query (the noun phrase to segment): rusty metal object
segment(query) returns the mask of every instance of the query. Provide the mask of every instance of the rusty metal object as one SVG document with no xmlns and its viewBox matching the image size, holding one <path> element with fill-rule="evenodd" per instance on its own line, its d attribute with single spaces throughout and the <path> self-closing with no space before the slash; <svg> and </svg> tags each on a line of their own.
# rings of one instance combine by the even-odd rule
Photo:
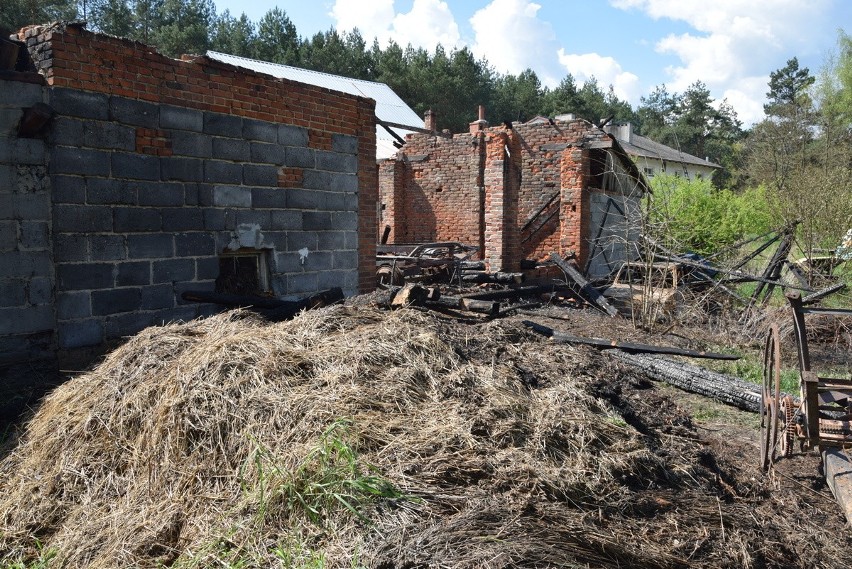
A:
<svg viewBox="0 0 852 569">
<path fill-rule="evenodd" d="M 456 242 L 435 242 L 407 245 L 379 244 L 376 260 L 377 268 L 377 284 L 401 286 L 406 281 L 428 282 L 448 281 L 461 275 L 463 265 L 479 248 Z"/>
</svg>

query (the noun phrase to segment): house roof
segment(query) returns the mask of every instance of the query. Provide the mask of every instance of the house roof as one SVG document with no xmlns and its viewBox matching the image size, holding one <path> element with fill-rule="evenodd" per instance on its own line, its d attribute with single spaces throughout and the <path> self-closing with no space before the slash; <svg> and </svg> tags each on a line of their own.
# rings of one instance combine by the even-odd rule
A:
<svg viewBox="0 0 852 569">
<path fill-rule="evenodd" d="M 370 98 L 376 100 L 376 116 L 381 121 L 411 126 L 417 128 L 423 128 L 423 119 L 413 110 L 387 85 L 383 83 L 361 80 L 284 65 L 231 55 L 213 51 L 207 51 L 206 56 L 217 61 L 278 77 L 345 93 Z M 396 140 L 382 125 L 377 125 L 377 159 L 386 158 L 396 153 L 397 149 L 392 143 Z M 402 138 L 413 131 L 392 127 L 393 131 Z"/>
<path fill-rule="evenodd" d="M 622 124 L 606 125 L 605 130 L 615 137 L 629 155 L 636 156 L 689 165 L 693 165 L 716 169 L 723 168 L 720 165 L 657 142 L 649 138 L 633 133 L 631 125 L 622 122 Z"/>
</svg>

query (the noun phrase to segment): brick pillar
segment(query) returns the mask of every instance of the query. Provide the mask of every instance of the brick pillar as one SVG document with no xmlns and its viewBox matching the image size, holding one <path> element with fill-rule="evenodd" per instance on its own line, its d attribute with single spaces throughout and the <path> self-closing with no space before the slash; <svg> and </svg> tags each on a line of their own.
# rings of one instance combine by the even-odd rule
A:
<svg viewBox="0 0 852 569">
<path fill-rule="evenodd" d="M 424 117 L 424 127 L 425 129 L 433 132 L 437 131 L 437 114 L 430 109 L 425 112 Z"/>
<path fill-rule="evenodd" d="M 499 132 L 486 137 L 486 155 L 483 179 L 485 190 L 485 209 L 484 213 L 485 229 L 485 259 L 491 271 L 514 269 L 511 255 L 514 224 L 511 209 L 518 206 L 513 203 L 511 185 L 507 180 L 508 158 L 505 149 L 510 139 L 505 133 Z"/>
<path fill-rule="evenodd" d="M 560 253 L 563 257 L 572 253 L 577 255 L 580 266 L 584 265 L 588 252 L 588 242 L 587 238 L 590 212 L 588 192 L 585 190 L 590 173 L 589 151 L 585 149 L 570 147 L 563 151 L 560 168 L 561 180 L 560 211 Z"/>
</svg>

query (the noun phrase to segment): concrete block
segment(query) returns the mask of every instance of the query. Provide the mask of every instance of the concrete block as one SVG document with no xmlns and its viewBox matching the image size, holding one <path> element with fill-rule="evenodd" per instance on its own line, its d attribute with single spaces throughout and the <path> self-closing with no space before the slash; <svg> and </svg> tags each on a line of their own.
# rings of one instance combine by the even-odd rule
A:
<svg viewBox="0 0 852 569">
<path fill-rule="evenodd" d="M 89 346 L 93 346 L 101 344 L 104 339 L 104 331 L 101 321 L 96 319 L 87 319 L 78 321 L 60 322 L 57 328 L 58 344 L 61 349 L 71 349 Z"/>
<path fill-rule="evenodd" d="M 84 145 L 89 147 L 96 148 L 120 150 L 131 152 L 135 151 L 136 145 L 136 128 L 111 122 L 103 122 L 87 121 L 83 123 L 83 137 Z"/>
<path fill-rule="evenodd" d="M 18 126 L 23 115 L 23 111 L 22 108 L 0 108 L 0 137 L 6 137 L 15 135 Z"/>
<path fill-rule="evenodd" d="M 215 257 L 196 258 L 196 280 L 215 280 L 219 275 L 219 259 Z"/>
<path fill-rule="evenodd" d="M 209 183 L 230 184 L 241 184 L 243 176 L 242 173 L 242 165 L 237 163 L 214 160 L 209 160 L 204 163 L 204 181 Z"/>
<path fill-rule="evenodd" d="M 53 264 L 53 259 L 48 251 L 29 251 L 23 255 L 15 250 L 10 252 L 0 253 L 0 279 L 16 278 L 39 277 L 49 275 Z"/>
<path fill-rule="evenodd" d="M 309 142 L 309 138 L 307 129 L 300 127 L 289 125 L 278 125 L 278 142 L 283 145 L 297 147 L 306 147 Z"/>
<path fill-rule="evenodd" d="M 346 271 L 329 270 L 318 273 L 318 290 L 327 290 L 336 287 L 345 288 L 345 280 L 347 273 Z"/>
<path fill-rule="evenodd" d="M 268 210 L 244 209 L 238 209 L 236 212 L 236 221 L 238 226 L 242 224 L 255 225 L 265 229 L 271 225 L 271 212 Z"/>
<path fill-rule="evenodd" d="M 329 251 L 314 251 L 307 255 L 304 262 L 303 267 L 305 271 L 327 271 L 333 269 L 333 253 Z"/>
<path fill-rule="evenodd" d="M 196 158 L 168 157 L 164 157 L 160 159 L 160 164 L 161 180 L 166 181 L 175 180 L 189 182 L 200 182 L 204 180 L 204 161 Z"/>
<path fill-rule="evenodd" d="M 13 251 L 17 249 L 19 244 L 19 238 L 18 234 L 19 222 L 12 220 L 8 220 L 4 221 L 0 221 L 0 251 Z"/>
<path fill-rule="evenodd" d="M 177 182 L 135 182 L 137 197 L 137 203 L 141 206 L 180 206 L 184 205 L 185 199 L 185 185 Z M 194 184 L 190 184 L 194 188 Z"/>
<path fill-rule="evenodd" d="M 346 248 L 345 232 L 341 231 L 320 231 L 318 234 L 318 249 L 320 250 L 329 251 L 342 249 Z"/>
<path fill-rule="evenodd" d="M 358 253 L 354 250 L 341 250 L 333 252 L 333 268 L 338 270 L 353 269 L 357 270 L 358 266 Z"/>
<path fill-rule="evenodd" d="M 316 232 L 298 231 L 288 232 L 287 250 L 293 252 L 305 249 L 310 253 L 318 250 L 318 236 Z"/>
<path fill-rule="evenodd" d="M 27 249 L 46 249 L 50 248 L 50 232 L 49 223 L 45 221 L 20 221 L 20 243 L 22 248 Z M 0 235 L 2 235 L 2 222 L 0 222 Z M 0 246 L 2 246 L 2 237 L 0 237 Z"/>
<path fill-rule="evenodd" d="M 114 230 L 117 232 L 131 232 L 160 231 L 163 225 L 162 219 L 159 210 L 150 208 L 128 207 L 117 207 L 113 209 L 114 221 Z"/>
<path fill-rule="evenodd" d="M 130 288 L 117 288 L 106 290 L 96 290 L 91 293 L 91 300 L 92 314 L 96 316 L 102 316 L 134 311 L 139 310 L 141 303 L 141 288 L 135 287 Z"/>
<path fill-rule="evenodd" d="M 93 235 L 89 237 L 89 243 L 90 257 L 92 261 L 121 260 L 126 258 L 125 236 L 121 235 L 104 234 L 106 235 Z"/>
<path fill-rule="evenodd" d="M 251 186 L 266 186 L 276 188 L 278 183 L 278 167 L 273 165 L 267 165 L 245 164 L 243 167 L 243 184 Z"/>
<path fill-rule="evenodd" d="M 359 235 L 357 230 L 351 230 L 349 231 L 344 231 L 345 243 L 343 248 L 348 249 L 357 249 L 359 244 Z"/>
<path fill-rule="evenodd" d="M 292 273 L 286 275 L 286 280 L 287 294 L 296 295 L 302 295 L 318 291 L 318 273 Z"/>
<path fill-rule="evenodd" d="M 148 102 L 124 98 L 125 97 L 111 96 L 109 102 L 109 116 L 110 120 L 125 124 L 149 128 L 157 128 L 159 125 L 159 106 Z"/>
<path fill-rule="evenodd" d="M 344 195 L 344 201 L 343 210 L 346 211 L 357 212 L 359 209 L 359 193 L 348 193 Z"/>
<path fill-rule="evenodd" d="M 186 156 L 204 158 L 211 158 L 213 155 L 213 147 L 212 142 L 213 138 L 209 135 L 193 132 L 176 130 L 170 132 L 170 136 L 172 144 L 172 149 L 173 155 Z"/>
<path fill-rule="evenodd" d="M 316 169 L 353 174 L 357 174 L 358 166 L 357 156 L 355 155 L 315 150 L 316 164 Z"/>
<path fill-rule="evenodd" d="M 187 258 L 180 258 L 153 262 L 153 284 L 172 282 L 183 282 L 195 280 L 195 263 L 193 259 Z"/>
<path fill-rule="evenodd" d="M 45 193 L 22 193 L 13 194 L 0 194 L 0 220 L 17 220 L 21 219 L 36 220 L 47 220 L 50 216 L 50 202 L 49 195 Z"/>
<path fill-rule="evenodd" d="M 287 231 L 268 231 L 264 230 L 262 234 L 263 236 L 263 247 L 271 247 L 276 250 L 285 251 L 287 242 Z"/>
<path fill-rule="evenodd" d="M 243 121 L 242 117 L 217 113 L 207 112 L 204 115 L 204 127 L 203 131 L 208 134 L 238 138 L 242 137 Z"/>
<path fill-rule="evenodd" d="M 0 309 L 0 335 L 21 334 L 27 334 L 54 329 L 55 322 L 54 314 L 52 305 L 42 305 L 22 308 L 6 308 Z"/>
<path fill-rule="evenodd" d="M 286 193 L 291 190 L 282 189 L 274 187 L 270 188 L 260 188 L 256 187 L 251 189 L 251 202 L 254 208 L 285 208 L 287 203 Z"/>
<path fill-rule="evenodd" d="M 53 230 L 57 233 L 73 233 L 111 232 L 113 227 L 113 218 L 111 208 L 107 206 L 63 205 L 56 204 L 53 210 Z"/>
<path fill-rule="evenodd" d="M 50 125 L 48 137 L 52 144 L 56 145 L 73 146 L 83 146 L 83 121 L 79 119 L 67 116 L 55 116 Z"/>
<path fill-rule="evenodd" d="M 17 177 L 16 167 L 8 163 L 2 163 L 2 157 L 0 157 L 0 194 L 12 192 L 14 188 L 13 178 Z M 0 145 L 1 148 L 4 145 Z M 1 149 L 0 153 L 2 153 Z"/>
<path fill-rule="evenodd" d="M 106 338 L 118 338 L 131 336 L 148 327 L 154 323 L 154 314 L 143 312 L 133 312 L 131 313 L 111 315 L 105 318 L 103 323 Z"/>
<path fill-rule="evenodd" d="M 89 263 L 69 264 L 61 263 L 56 266 L 57 286 L 59 291 L 101 289 L 112 288 L 114 280 L 113 271 L 114 267 L 113 263 Z"/>
<path fill-rule="evenodd" d="M 281 210 L 272 210 L 270 213 L 270 228 L 273 230 L 286 230 L 297 231 L 302 229 L 302 212 L 298 211 L 279 209 Z"/>
<path fill-rule="evenodd" d="M 175 252 L 177 257 L 192 257 L 216 255 L 215 244 L 215 238 L 208 233 L 202 233 L 184 233 L 175 235 Z"/>
<path fill-rule="evenodd" d="M 256 143 L 252 142 L 250 146 L 251 161 L 254 163 L 263 163 L 277 165 L 282 165 L 285 161 L 285 148 L 276 144 Z"/>
<path fill-rule="evenodd" d="M 179 107 L 164 105 L 160 107 L 159 123 L 161 128 L 182 130 L 198 132 L 202 132 L 204 123 L 204 114 L 200 111 Z"/>
<path fill-rule="evenodd" d="M 111 160 L 113 176 L 127 179 L 148 180 L 159 180 L 161 177 L 160 164 L 160 158 L 154 156 L 117 152 L 111 154 Z"/>
<path fill-rule="evenodd" d="M 286 207 L 290 209 L 305 209 L 309 210 L 313 209 L 326 210 L 327 192 L 305 189 L 292 188 L 285 190 L 286 194 Z"/>
<path fill-rule="evenodd" d="M 336 212 L 332 214 L 332 223 L 335 229 L 346 231 L 358 231 L 358 216 L 357 212 Z"/>
<path fill-rule="evenodd" d="M 332 134 L 332 151 L 347 154 L 357 155 L 358 151 L 358 139 L 354 136 L 338 134 Z"/>
<path fill-rule="evenodd" d="M 358 194 L 331 192 L 328 192 L 326 198 L 326 210 L 334 212 L 345 211 L 353 211 L 347 206 L 349 201 L 347 198 Z"/>
<path fill-rule="evenodd" d="M 359 275 L 357 269 L 352 269 L 344 272 L 343 283 L 344 294 L 347 296 L 352 296 L 358 293 L 359 283 Z"/>
<path fill-rule="evenodd" d="M 358 177 L 354 174 L 346 174 L 315 170 L 305 170 L 303 177 L 303 187 L 307 189 L 317 189 L 326 191 L 343 192 L 358 192 Z"/>
<path fill-rule="evenodd" d="M 243 119 L 243 124 L 242 139 L 266 142 L 277 142 L 278 136 L 278 129 L 279 125 L 273 123 L 249 119 Z"/>
<path fill-rule="evenodd" d="M 162 214 L 163 231 L 170 232 L 200 230 L 204 229 L 204 221 L 203 212 L 200 208 L 185 207 L 183 208 L 165 208 L 161 210 Z"/>
<path fill-rule="evenodd" d="M 112 204 L 135 205 L 137 202 L 137 194 L 136 187 L 127 181 L 110 178 L 92 178 L 87 181 L 87 203 L 92 204 Z"/>
<path fill-rule="evenodd" d="M 99 150 L 94 150 L 60 146 L 53 149 L 51 156 L 51 174 L 71 174 L 106 177 L 110 175 L 110 153 Z"/>
<path fill-rule="evenodd" d="M 0 307 L 4 308 L 13 307 L 19 307 L 25 305 L 27 301 L 27 283 L 26 279 L 7 280 L 0 280 Z"/>
<path fill-rule="evenodd" d="M 9 139 L 8 145 L 11 162 L 19 165 L 23 164 L 32 165 L 44 165 L 46 158 L 46 145 L 41 139 L 17 138 Z"/>
<path fill-rule="evenodd" d="M 56 110 L 58 115 L 72 116 L 82 118 L 99 120 L 104 121 L 109 120 L 109 100 L 108 95 L 72 89 L 55 87 L 48 90 L 49 96 L 49 104 Z"/>
<path fill-rule="evenodd" d="M 288 167 L 314 168 L 316 163 L 315 156 L 315 151 L 312 149 L 299 146 L 300 147 L 287 147 L 285 150 L 285 158 L 284 165 Z"/>
<path fill-rule="evenodd" d="M 144 310 L 154 310 L 175 307 L 175 296 L 173 284 L 161 284 L 143 287 L 141 293 L 141 308 Z"/>
<path fill-rule="evenodd" d="M 216 209 L 205 209 L 203 212 L 205 230 L 216 231 L 233 230 L 236 226 L 236 215 L 234 210 Z"/>
<path fill-rule="evenodd" d="M 47 277 L 36 277 L 31 279 L 28 286 L 28 300 L 30 304 L 35 305 L 50 304 L 53 296 L 53 283 L 51 279 Z"/>
<path fill-rule="evenodd" d="M 54 237 L 54 257 L 57 262 L 76 262 L 88 260 L 88 240 L 84 235 L 76 234 L 59 234 Z"/>
<path fill-rule="evenodd" d="M 205 207 L 209 207 L 213 206 L 213 198 L 214 184 L 205 184 L 201 183 L 199 184 L 194 184 L 197 191 L 197 204 L 190 204 L 188 199 L 187 201 L 187 205 L 199 205 Z M 189 194 L 187 191 L 187 197 Z"/>
<path fill-rule="evenodd" d="M 119 287 L 128 286 L 139 286 L 151 284 L 151 261 L 134 261 L 130 262 L 116 263 L 115 286 Z"/>
<path fill-rule="evenodd" d="M 328 212 L 308 211 L 303 212 L 303 219 L 302 226 L 304 231 L 327 231 L 333 228 L 332 221 L 332 214 Z"/>
<path fill-rule="evenodd" d="M 51 177 L 51 184 L 52 198 L 54 203 L 65 204 L 80 204 L 85 203 L 87 189 L 86 178 L 74 176 L 66 176 L 56 175 Z"/>
<path fill-rule="evenodd" d="M 219 137 L 212 138 L 212 148 L 213 158 L 223 160 L 246 161 L 250 161 L 250 146 L 247 141 L 238 139 Z"/>
<path fill-rule="evenodd" d="M 218 185 L 213 188 L 213 201 L 215 206 L 220 207 L 243 207 L 248 208 L 252 207 L 252 189 L 247 187 L 241 186 Z"/>
<path fill-rule="evenodd" d="M 57 318 L 59 321 L 91 317 L 91 311 L 90 292 L 63 292 L 57 294 L 56 302 Z"/>
<path fill-rule="evenodd" d="M 37 84 L 14 81 L 4 81 L 3 85 L 3 89 L 0 89 L 0 105 L 4 105 L 16 107 L 26 107 L 31 106 L 35 103 L 44 101 L 44 95 L 43 87 Z"/>
<path fill-rule="evenodd" d="M 170 234 L 137 234 L 137 235 L 127 235 L 128 259 L 135 259 L 168 258 L 174 256 L 174 249 L 173 236 Z"/>
<path fill-rule="evenodd" d="M 160 326 L 175 322 L 188 322 L 198 317 L 199 307 L 197 303 L 188 303 L 188 304 L 169 309 L 163 310 L 152 314 L 152 323 Z M 179 296 L 182 291 L 176 289 L 175 293 Z M 201 290 L 198 286 L 194 288 Z"/>
</svg>

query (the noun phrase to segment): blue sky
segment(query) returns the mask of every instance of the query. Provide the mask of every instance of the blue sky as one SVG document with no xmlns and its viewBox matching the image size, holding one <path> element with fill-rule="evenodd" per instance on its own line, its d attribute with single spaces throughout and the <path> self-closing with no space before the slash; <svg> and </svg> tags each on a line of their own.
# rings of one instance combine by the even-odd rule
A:
<svg viewBox="0 0 852 569">
<path fill-rule="evenodd" d="M 781 67 L 794 56 L 815 75 L 835 45 L 839 27 L 852 33 L 852 0 L 392 0 L 309 0 L 305 1 L 245 0 L 215 0 L 219 13 L 227 9 L 236 17 L 244 11 L 254 22 L 275 5 L 286 12 L 303 38 L 334 27 L 342 32 L 357 26 L 368 42 L 376 36 L 382 45 L 391 39 L 404 46 L 409 43 L 432 50 L 439 42 L 448 48 L 467 46 L 479 57 L 485 57 L 498 72 L 515 74 L 530 66 L 546 85 L 554 86 L 569 72 L 581 83 L 593 75 L 604 88 L 612 84 L 617 94 L 635 106 L 658 85 L 665 84 L 671 92 L 682 92 L 697 79 L 706 83 L 716 101 L 727 99 L 747 126 L 761 117 L 769 73 Z"/>
</svg>

